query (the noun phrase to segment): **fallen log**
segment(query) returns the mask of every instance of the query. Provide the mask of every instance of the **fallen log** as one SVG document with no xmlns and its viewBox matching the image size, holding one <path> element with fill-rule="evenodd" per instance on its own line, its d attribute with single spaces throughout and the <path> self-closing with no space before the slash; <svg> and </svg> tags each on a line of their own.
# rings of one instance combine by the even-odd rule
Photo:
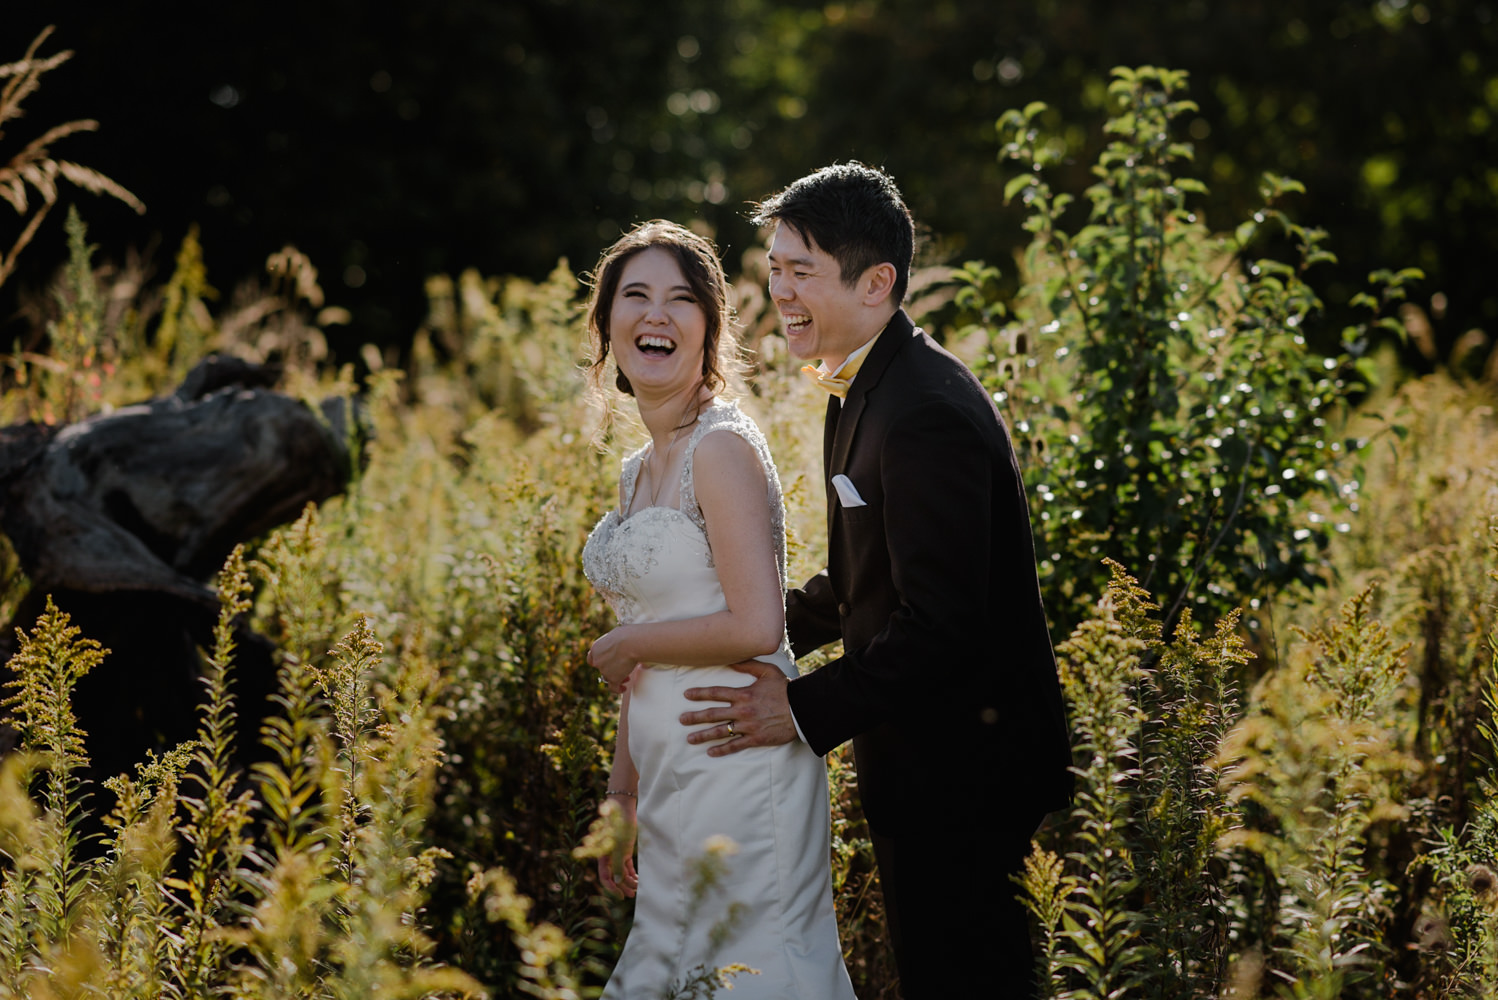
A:
<svg viewBox="0 0 1498 1000">
<path fill-rule="evenodd" d="M 345 399 L 326 400 L 319 411 L 273 389 L 276 370 L 229 358 L 210 358 L 195 367 L 175 393 L 57 428 L 25 424 L 0 429 L 0 530 L 8 536 L 31 586 L 0 640 L 0 662 L 10 660 L 17 627 L 30 628 L 50 595 L 82 631 L 112 652 L 79 686 L 74 704 L 98 778 L 129 769 L 150 750 L 160 752 L 193 735 L 201 692 L 199 647 L 208 648 L 219 605 L 209 583 L 235 545 L 252 540 L 345 488 L 351 467 L 350 426 Z M 266 698 L 275 688 L 270 644 L 241 624 L 236 679 L 244 752 L 251 757 Z"/>
</svg>

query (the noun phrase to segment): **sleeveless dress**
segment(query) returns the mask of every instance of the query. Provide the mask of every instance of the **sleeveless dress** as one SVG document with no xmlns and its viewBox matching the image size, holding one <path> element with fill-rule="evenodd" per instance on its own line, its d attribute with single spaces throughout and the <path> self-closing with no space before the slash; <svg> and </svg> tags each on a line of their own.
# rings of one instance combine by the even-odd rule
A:
<svg viewBox="0 0 1498 1000">
<path fill-rule="evenodd" d="M 829 863 L 829 802 L 825 763 L 801 741 L 710 758 L 707 745 L 689 745 L 678 715 L 711 704 L 688 702 L 681 693 L 694 686 L 744 686 L 754 679 L 727 667 L 683 667 L 653 664 L 637 672 L 630 690 L 629 750 L 639 774 L 637 888 L 634 923 L 602 1000 L 658 1000 L 707 971 L 737 962 L 758 971 L 732 977 L 734 1000 L 852 1000 L 854 994 L 843 962 L 834 913 Z M 584 571 L 624 623 L 680 620 L 727 609 L 692 481 L 693 451 L 705 435 L 721 429 L 740 435 L 754 446 L 768 479 L 779 575 L 783 586 L 786 572 L 783 506 L 779 483 L 765 440 L 756 425 L 733 405 L 719 401 L 704 410 L 689 437 L 681 483 L 681 507 L 647 506 L 626 519 L 609 510 L 590 534 L 583 552 Z M 625 458 L 621 477 L 623 509 L 629 509 L 646 448 Z M 720 875 L 705 893 L 699 889 L 701 863 L 710 855 L 721 860 Z M 775 655 L 763 658 L 794 678 L 796 670 L 785 640 Z"/>
</svg>

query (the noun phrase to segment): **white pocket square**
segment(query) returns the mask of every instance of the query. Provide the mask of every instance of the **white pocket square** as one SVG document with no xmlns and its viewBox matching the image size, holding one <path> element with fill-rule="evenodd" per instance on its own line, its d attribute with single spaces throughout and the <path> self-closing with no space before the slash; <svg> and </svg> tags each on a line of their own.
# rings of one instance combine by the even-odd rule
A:
<svg viewBox="0 0 1498 1000">
<path fill-rule="evenodd" d="M 846 508 L 866 506 L 866 502 L 861 497 L 851 481 L 845 474 L 839 474 L 832 477 L 832 483 L 838 495 L 841 506 Z"/>
</svg>

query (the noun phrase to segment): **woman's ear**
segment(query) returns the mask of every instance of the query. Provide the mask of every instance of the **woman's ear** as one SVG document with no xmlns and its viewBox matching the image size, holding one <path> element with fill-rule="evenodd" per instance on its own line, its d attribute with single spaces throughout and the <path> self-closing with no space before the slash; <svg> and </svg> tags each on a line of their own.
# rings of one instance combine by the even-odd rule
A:
<svg viewBox="0 0 1498 1000">
<path fill-rule="evenodd" d="M 896 278 L 896 270 L 893 264 L 888 262 L 882 262 L 872 266 L 865 271 L 860 280 L 865 305 L 872 306 L 882 305 L 892 293 Z"/>
</svg>

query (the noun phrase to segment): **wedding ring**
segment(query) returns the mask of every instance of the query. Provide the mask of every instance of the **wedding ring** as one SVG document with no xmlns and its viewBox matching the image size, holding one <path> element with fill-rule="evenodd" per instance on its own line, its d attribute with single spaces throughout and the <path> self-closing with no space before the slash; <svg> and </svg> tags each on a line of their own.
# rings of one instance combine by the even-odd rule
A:
<svg viewBox="0 0 1498 1000">
<path fill-rule="evenodd" d="M 733 720 L 729 720 L 727 724 L 727 732 L 729 737 L 733 737 L 737 735 L 734 730 Z"/>
</svg>

